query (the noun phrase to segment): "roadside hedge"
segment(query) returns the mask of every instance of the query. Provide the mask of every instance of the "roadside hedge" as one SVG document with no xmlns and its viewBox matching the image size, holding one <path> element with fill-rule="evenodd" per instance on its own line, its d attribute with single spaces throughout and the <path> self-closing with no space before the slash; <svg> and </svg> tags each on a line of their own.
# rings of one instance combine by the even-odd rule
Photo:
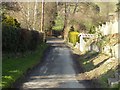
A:
<svg viewBox="0 0 120 90">
<path fill-rule="evenodd" d="M 3 16 L 5 17 L 1 19 L 3 19 L 2 22 L 2 51 L 5 52 L 9 53 L 10 52 L 15 52 L 13 53 L 19 52 L 23 52 L 27 51 L 34 50 L 37 48 L 38 44 L 42 43 L 43 41 L 43 33 L 39 33 L 38 31 L 32 30 L 28 30 L 23 28 L 19 28 L 21 27 L 19 26 L 17 21 L 15 20 L 17 19 L 10 18 L 12 17 L 7 18 L 8 16 L 7 17 Z M 16 23 L 17 24 L 13 23 L 10 22 L 14 22 L 14 19 Z"/>
</svg>

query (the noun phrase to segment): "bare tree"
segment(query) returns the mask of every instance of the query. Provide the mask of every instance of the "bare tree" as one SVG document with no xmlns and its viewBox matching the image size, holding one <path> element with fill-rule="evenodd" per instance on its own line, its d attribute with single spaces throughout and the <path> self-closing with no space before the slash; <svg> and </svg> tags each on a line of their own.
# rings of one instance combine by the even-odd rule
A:
<svg viewBox="0 0 120 90">
<path fill-rule="evenodd" d="M 41 20 L 41 32 L 43 32 L 44 28 L 44 0 L 42 0 L 42 7 Z"/>
<path fill-rule="evenodd" d="M 37 9 L 36 11 L 37 7 L 37 4 L 38 6 L 37 0 L 35 0 L 34 13 L 34 17 L 33 26 L 33 30 L 35 30 L 35 26 L 37 14 Z"/>
<path fill-rule="evenodd" d="M 64 40 L 66 40 L 66 30 L 65 29 L 67 25 L 67 2 L 65 2 L 65 9 L 64 13 L 65 11 L 64 22 L 64 28 L 63 26 L 64 34 Z"/>
<path fill-rule="evenodd" d="M 27 4 L 28 2 L 27 7 L 28 10 L 27 15 L 27 22 L 31 21 L 30 20 L 30 9 L 29 0 L 28 0 Z M 30 31 L 30 26 L 28 26 L 27 27 Z M 29 24 L 28 23 L 28 25 L 29 25 Z"/>
</svg>

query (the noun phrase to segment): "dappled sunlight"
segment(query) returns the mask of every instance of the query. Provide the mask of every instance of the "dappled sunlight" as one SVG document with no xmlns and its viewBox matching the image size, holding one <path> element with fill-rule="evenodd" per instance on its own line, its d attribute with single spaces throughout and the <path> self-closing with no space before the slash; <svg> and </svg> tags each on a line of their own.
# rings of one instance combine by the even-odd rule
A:
<svg viewBox="0 0 120 90">
<path fill-rule="evenodd" d="M 75 74 L 70 75 L 72 74 L 68 75 L 70 74 L 66 75 L 62 74 L 64 75 L 54 75 L 42 76 L 32 76 L 31 79 L 44 79 L 51 80 L 55 79 L 59 81 L 66 80 L 67 81 L 71 80 L 75 80 L 77 79 L 72 77 L 75 77 Z"/>
<path fill-rule="evenodd" d="M 24 88 L 28 87 L 32 89 L 32 88 L 40 88 L 40 87 L 44 88 L 48 88 L 49 86 L 49 88 L 58 87 L 58 82 L 51 82 L 47 81 L 45 82 L 41 81 L 43 82 L 37 81 L 39 82 L 35 81 L 33 82 L 26 83 L 23 85 L 23 89 Z M 35 87 L 33 87 L 33 86 L 34 86 Z"/>
<path fill-rule="evenodd" d="M 62 39 L 54 38 L 50 38 L 52 39 L 48 39 L 46 43 L 49 44 L 54 44 L 51 46 L 55 46 L 59 44 L 63 44 L 64 42 L 64 40 Z M 53 40 L 54 40 L 54 41 L 53 42 Z"/>
<path fill-rule="evenodd" d="M 111 69 L 115 69 L 115 66 L 116 68 L 118 63 L 117 62 L 116 63 L 114 59 L 110 59 L 108 60 L 103 64 L 99 66 L 99 67 L 92 70 L 88 72 L 85 73 L 89 76 L 90 79 L 99 77 L 101 75 L 106 73 Z"/>
<path fill-rule="evenodd" d="M 18 70 L 13 70 L 8 72 L 12 73 L 20 73 L 20 71 Z"/>
<path fill-rule="evenodd" d="M 89 56 L 87 55 L 85 56 L 85 59 L 87 59 L 88 60 L 83 62 L 83 64 L 85 65 L 85 64 L 93 63 L 95 65 L 99 64 L 103 60 L 104 56 L 109 57 L 103 54 L 104 55 L 100 54 L 96 56 L 95 57 L 89 58 Z M 102 57 L 101 59 L 100 57 Z M 102 55 L 102 56 L 101 56 Z"/>
<path fill-rule="evenodd" d="M 0 87 L 4 87 L 7 83 L 8 82 L 0 82 Z"/>
<path fill-rule="evenodd" d="M 104 60 L 109 58 L 109 57 L 103 54 L 100 54 L 98 58 L 93 59 L 92 62 L 95 66 L 104 61 Z"/>
<path fill-rule="evenodd" d="M 2 76 L 2 84 L 0 81 L 0 86 L 5 87 L 3 86 L 8 86 L 8 83 L 6 82 L 14 81 L 14 78 L 11 76 L 5 75 L 7 76 Z"/>
<path fill-rule="evenodd" d="M 40 76 L 33 76 L 31 77 L 29 82 L 25 82 L 23 85 L 23 88 L 29 88 L 27 87 L 32 88 L 57 88 L 55 87 L 59 88 L 57 87 L 63 88 L 64 87 L 65 88 L 65 86 L 63 86 L 67 84 L 67 87 L 66 88 L 71 87 L 72 88 L 76 88 L 81 86 L 82 85 L 82 87 L 85 87 L 83 84 L 75 84 L 79 82 L 76 80 L 76 78 L 75 74 L 64 74 L 62 75 L 54 75 Z"/>
<path fill-rule="evenodd" d="M 109 70 L 114 69 L 118 66 L 118 60 L 114 58 L 110 58 L 107 56 L 103 54 L 100 54 L 96 57 L 98 58 L 95 57 L 94 59 L 94 57 L 91 59 L 87 61 L 83 61 L 83 63 L 85 66 L 83 67 L 87 67 L 83 74 L 86 75 L 87 78 L 85 79 L 89 79 L 89 80 L 100 77 L 101 75 L 106 74 Z M 79 74 L 79 77 L 81 77 L 81 74 Z"/>
</svg>

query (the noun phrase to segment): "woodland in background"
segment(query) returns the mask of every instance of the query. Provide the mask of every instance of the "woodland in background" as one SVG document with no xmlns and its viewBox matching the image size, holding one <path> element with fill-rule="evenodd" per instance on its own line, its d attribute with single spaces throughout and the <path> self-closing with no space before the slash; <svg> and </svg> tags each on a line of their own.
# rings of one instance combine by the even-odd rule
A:
<svg viewBox="0 0 120 90">
<path fill-rule="evenodd" d="M 116 6 L 116 3 L 110 2 L 101 2 L 97 3 L 93 2 L 73 2 L 69 3 L 65 2 L 57 2 L 59 3 L 53 2 L 43 2 L 45 3 L 39 2 L 2 2 L 2 10 L 3 12 L 1 13 L 2 19 L 2 23 L 3 29 L 2 27 L 3 39 L 3 51 L 16 51 L 14 52 L 21 51 L 25 51 L 32 46 L 34 47 L 32 48 L 36 48 L 35 43 L 42 42 L 43 36 L 47 36 L 45 37 L 46 39 L 49 34 L 51 36 L 53 32 L 54 31 L 56 35 L 54 36 L 62 35 L 62 37 L 66 40 L 68 40 L 68 34 L 70 30 L 71 27 L 73 27 L 76 32 L 80 33 L 84 32 L 85 33 L 95 33 L 95 27 L 104 23 L 109 20 L 109 13 L 114 12 L 116 11 L 114 10 L 119 10 L 119 2 Z M 43 25 L 43 29 L 41 31 L 41 29 Z M 57 33 L 61 32 L 60 33 L 60 34 Z M 14 49 L 14 50 L 11 49 L 15 48 Z M 45 33 L 44 35 L 42 34 Z M 42 6 L 43 4 L 43 8 Z"/>
</svg>

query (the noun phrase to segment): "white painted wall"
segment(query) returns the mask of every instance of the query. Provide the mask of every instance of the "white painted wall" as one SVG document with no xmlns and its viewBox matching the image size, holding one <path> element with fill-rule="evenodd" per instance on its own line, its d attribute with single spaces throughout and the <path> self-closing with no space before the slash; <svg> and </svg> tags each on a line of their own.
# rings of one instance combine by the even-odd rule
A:
<svg viewBox="0 0 120 90">
<path fill-rule="evenodd" d="M 112 34 L 119 33 L 120 33 L 120 29 L 119 31 L 118 27 L 119 29 L 118 24 L 120 24 L 120 21 L 115 20 L 112 24 L 112 22 L 106 22 L 106 24 L 102 24 L 102 26 L 100 26 L 97 28 L 95 29 L 98 30 L 104 35 Z"/>
</svg>

